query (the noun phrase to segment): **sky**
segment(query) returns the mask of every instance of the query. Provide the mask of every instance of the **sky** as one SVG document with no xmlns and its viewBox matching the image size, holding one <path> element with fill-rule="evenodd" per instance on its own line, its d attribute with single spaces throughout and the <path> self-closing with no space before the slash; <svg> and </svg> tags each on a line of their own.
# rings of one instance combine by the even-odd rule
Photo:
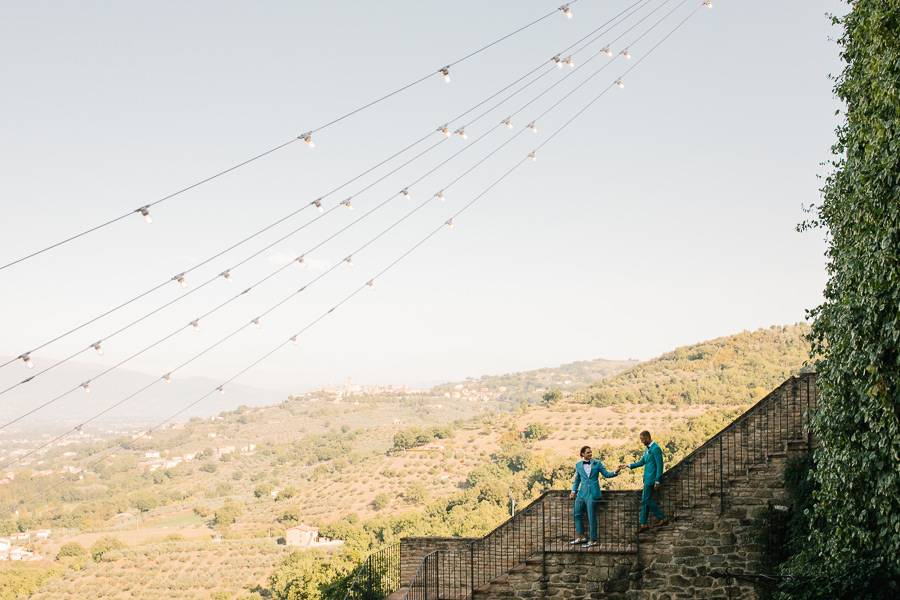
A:
<svg viewBox="0 0 900 600">
<path fill-rule="evenodd" d="M 818 202 L 840 108 L 829 79 L 843 68 L 828 12 L 842 15 L 847 6 L 829 0 L 715 1 L 712 11 L 695 2 L 577 0 L 567 19 L 556 0 L 268 2 L 157 1 L 153 2 L 5 3 L 0 30 L 0 199 L 0 264 L 0 268 L 1 363 L 33 349 L 34 371 L 18 360 L 0 368 L 2 390 L 65 359 L 91 373 L 93 391 L 103 393 L 102 373 L 113 367 L 177 379 L 192 377 L 294 393 L 342 383 L 426 385 L 593 359 L 650 359 L 677 347 L 756 328 L 795 323 L 820 302 L 826 279 L 824 231 L 796 232 L 807 206 Z M 0 398 L 32 407 L 46 393 L 79 385 L 68 369 L 53 369 Z M 123 215 L 129 216 L 27 259 L 18 260 Z M 562 52 L 576 67 L 556 69 L 550 58 Z M 436 130 L 448 122 L 468 135 L 446 137 Z M 208 178 L 285 144 L 269 154 L 202 184 Z M 140 411 L 147 398 L 137 395 L 122 411 Z M 152 226 L 132 211 L 150 203 Z M 311 203 L 319 197 L 327 213 L 320 217 Z M 311 130 L 315 148 L 296 139 Z M 171 279 L 185 271 L 186 290 Z M 449 85 L 438 71 L 451 64 Z M 618 26 L 603 25 L 633 10 Z M 99 340 L 105 352 L 99 357 L 90 347 Z M 233 285 L 217 276 L 230 269 Z M 201 316 L 199 333 L 188 325 Z"/>
</svg>

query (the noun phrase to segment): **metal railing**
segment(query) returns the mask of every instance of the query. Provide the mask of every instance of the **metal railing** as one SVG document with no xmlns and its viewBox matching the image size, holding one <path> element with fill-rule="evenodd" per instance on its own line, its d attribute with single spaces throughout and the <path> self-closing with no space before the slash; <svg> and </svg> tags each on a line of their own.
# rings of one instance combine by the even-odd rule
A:
<svg viewBox="0 0 900 600">
<path fill-rule="evenodd" d="M 400 544 L 396 543 L 369 555 L 357 571 L 356 575 L 345 595 L 343 600 L 382 600 L 400 587 L 400 575 L 401 571 L 400 556 Z"/>
<path fill-rule="evenodd" d="M 661 487 L 655 500 L 669 517 L 689 516 L 696 508 L 718 509 L 721 514 L 728 505 L 729 488 L 731 483 L 743 480 L 756 470 L 765 468 L 770 458 L 783 456 L 791 445 L 808 450 L 810 442 L 808 430 L 809 412 L 816 408 L 817 393 L 814 372 L 790 378 L 713 437 L 664 473 Z"/>
</svg>

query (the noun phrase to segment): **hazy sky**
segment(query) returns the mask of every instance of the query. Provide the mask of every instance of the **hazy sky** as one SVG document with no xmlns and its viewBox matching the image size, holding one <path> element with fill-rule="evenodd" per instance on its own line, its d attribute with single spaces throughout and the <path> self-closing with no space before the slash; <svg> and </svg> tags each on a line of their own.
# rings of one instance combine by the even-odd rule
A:
<svg viewBox="0 0 900 600">
<path fill-rule="evenodd" d="M 831 0 L 717 0 L 710 11 L 695 3 L 580 0 L 571 4 L 572 20 L 558 12 L 452 68 L 450 85 L 436 71 L 557 9 L 561 0 L 264 2 L 5 2 L 0 29 L 0 160 L 0 264 L 5 264 L 164 197 L 333 121 L 416 80 L 432 77 L 313 134 L 315 149 L 300 141 L 151 208 L 152 226 L 137 214 L 0 272 L 3 362 L 40 345 L 155 287 L 155 292 L 33 353 L 37 368 L 29 372 L 20 361 L 0 369 L 3 388 L 103 339 L 105 356 L 86 351 L 74 358 L 99 372 L 149 347 L 123 366 L 161 376 L 236 333 L 177 372 L 228 381 L 297 333 L 299 344 L 282 347 L 234 380 L 244 384 L 294 392 L 342 382 L 428 384 L 596 358 L 651 358 L 679 346 L 759 327 L 798 322 L 820 301 L 825 280 L 823 232 L 796 233 L 803 206 L 817 202 L 839 108 L 828 76 L 842 69 L 827 11 L 842 13 L 847 7 Z M 319 214 L 310 207 L 206 264 L 201 263 L 321 197 L 328 211 L 351 195 L 355 211 L 339 207 L 297 232 Z M 474 204 L 352 298 L 326 313 L 420 242 L 475 198 Z M 555 69 L 549 58 L 573 45 L 575 68 Z M 630 7 L 641 10 L 608 33 L 598 27 Z M 445 202 L 434 200 L 379 238 L 375 237 L 444 188 Z M 467 128 L 468 140 L 434 131 L 446 122 Z M 423 142 L 350 184 L 359 175 L 431 133 Z M 118 334 L 119 329 L 192 291 L 190 295 Z M 305 252 L 309 267 L 292 266 L 254 285 Z M 324 240 L 380 205 L 377 211 L 315 250 Z M 232 266 L 233 285 L 222 278 L 193 290 Z M 187 270 L 188 289 L 166 281 Z M 185 325 L 209 311 L 198 334 Z M 531 72 L 530 76 L 482 105 L 482 101 Z M 609 42 L 615 58 L 594 55 Z M 268 310 L 259 330 L 247 324 Z M 537 161 L 521 161 L 540 145 Z M 499 122 L 514 114 L 512 131 Z M 536 117 L 537 132 L 522 131 Z M 250 286 L 251 291 L 212 311 Z M 80 381 L 55 381 L 63 389 Z M 408 185 L 412 199 L 397 194 Z"/>
</svg>

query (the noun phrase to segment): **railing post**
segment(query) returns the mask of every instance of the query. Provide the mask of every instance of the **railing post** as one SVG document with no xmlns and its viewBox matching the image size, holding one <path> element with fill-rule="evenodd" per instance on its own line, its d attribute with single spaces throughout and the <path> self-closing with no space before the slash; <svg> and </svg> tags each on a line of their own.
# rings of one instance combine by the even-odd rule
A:
<svg viewBox="0 0 900 600">
<path fill-rule="evenodd" d="M 474 579 L 474 547 L 475 541 L 473 540 L 470 544 L 470 587 L 470 600 L 474 600 L 474 586 L 475 588 Z"/>
<path fill-rule="evenodd" d="M 724 495 L 725 497 L 724 483 L 723 442 L 722 441 L 724 436 L 720 433 L 718 434 L 719 442 L 719 484 L 720 506 L 720 515 L 724 513 Z"/>
<path fill-rule="evenodd" d="M 542 582 L 546 582 L 547 578 L 546 565 L 547 548 L 546 535 L 546 501 L 542 501 L 541 505 L 542 511 L 541 518 L 542 526 L 542 573 Z"/>
</svg>

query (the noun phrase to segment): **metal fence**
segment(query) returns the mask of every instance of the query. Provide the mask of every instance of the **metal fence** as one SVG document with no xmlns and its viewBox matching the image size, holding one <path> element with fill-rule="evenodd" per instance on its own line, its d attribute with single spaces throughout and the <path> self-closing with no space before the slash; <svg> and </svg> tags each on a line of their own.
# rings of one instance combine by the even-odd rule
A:
<svg viewBox="0 0 900 600">
<path fill-rule="evenodd" d="M 357 571 L 356 575 L 343 599 L 346 600 L 382 600 L 400 587 L 400 575 L 401 571 L 400 556 L 400 544 L 396 543 L 369 555 Z"/>
<path fill-rule="evenodd" d="M 696 508 L 712 508 L 724 512 L 728 504 L 731 483 L 747 480 L 754 471 L 765 468 L 771 458 L 785 455 L 790 446 L 808 450 L 810 442 L 808 430 L 809 411 L 816 408 L 817 393 L 814 373 L 807 373 L 789 379 L 712 438 L 665 472 L 656 500 L 668 517 L 689 516 Z"/>
</svg>

